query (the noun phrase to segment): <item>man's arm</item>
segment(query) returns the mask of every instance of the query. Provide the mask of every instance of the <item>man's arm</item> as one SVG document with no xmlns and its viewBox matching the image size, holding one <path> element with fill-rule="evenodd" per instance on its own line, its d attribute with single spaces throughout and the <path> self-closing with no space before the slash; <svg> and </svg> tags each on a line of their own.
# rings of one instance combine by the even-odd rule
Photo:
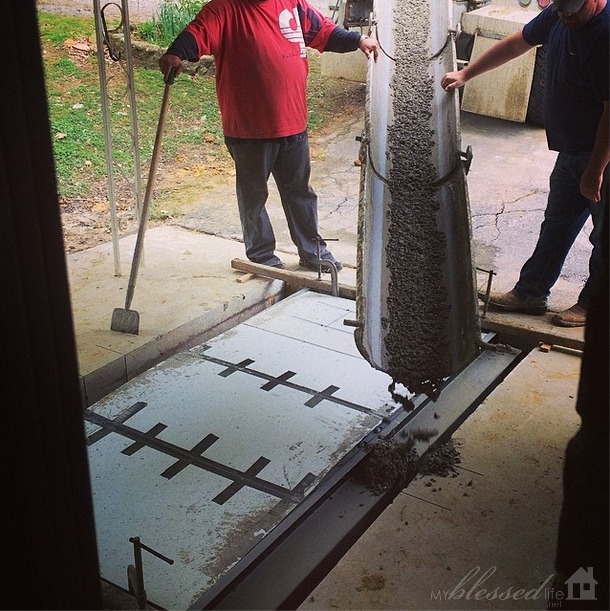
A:
<svg viewBox="0 0 610 611">
<path fill-rule="evenodd" d="M 197 61 L 199 58 L 197 43 L 193 35 L 189 32 L 184 31 L 180 33 L 166 52 L 159 60 L 159 66 L 166 79 L 173 67 L 176 71 L 175 73 L 177 77 L 184 69 L 183 59 Z"/>
<path fill-rule="evenodd" d="M 598 127 L 594 147 L 588 164 L 581 177 L 580 186 L 581 195 L 595 202 L 599 202 L 601 198 L 601 189 L 604 172 L 610 160 L 610 140 L 609 117 L 609 102 L 605 101 L 602 115 Z"/>
<path fill-rule="evenodd" d="M 207 54 L 213 55 L 224 25 L 225 15 L 213 10 L 210 4 L 205 4 L 192 20 L 175 39 L 159 61 L 160 68 L 166 78 L 172 68 L 176 70 L 176 76 L 184 70 L 183 60 L 194 62 L 198 61 L 202 55 Z"/>
<path fill-rule="evenodd" d="M 165 80 L 167 80 L 172 69 L 175 69 L 175 76 L 177 76 L 183 72 L 184 66 L 181 58 L 175 55 L 165 53 L 159 60 L 159 67 L 164 76 Z"/>
<path fill-rule="evenodd" d="M 519 31 L 505 38 L 487 50 L 477 59 L 469 64 L 461 70 L 446 73 L 441 80 L 441 86 L 447 91 L 453 90 L 461 87 L 469 80 L 485 72 L 492 70 L 525 53 L 531 49 L 533 46 L 526 42 L 520 30 Z"/>
<path fill-rule="evenodd" d="M 353 51 L 360 49 L 368 59 L 372 56 L 376 63 L 378 60 L 379 46 L 376 39 L 368 36 L 362 35 L 358 32 L 354 30 L 347 30 L 340 27 L 336 26 L 330 35 L 325 47 L 324 52 L 328 51 L 342 53 Z"/>
<path fill-rule="evenodd" d="M 361 37 L 359 44 L 359 49 L 363 52 L 367 59 L 373 58 L 375 63 L 378 61 L 379 53 L 379 46 L 378 41 L 374 38 L 367 36 L 363 36 L 365 37 Z"/>
</svg>

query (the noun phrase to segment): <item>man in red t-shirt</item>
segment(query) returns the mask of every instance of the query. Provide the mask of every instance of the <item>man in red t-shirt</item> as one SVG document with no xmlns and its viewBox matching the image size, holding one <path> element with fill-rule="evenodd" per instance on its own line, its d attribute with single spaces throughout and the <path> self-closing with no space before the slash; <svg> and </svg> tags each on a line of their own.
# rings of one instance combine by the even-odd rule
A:
<svg viewBox="0 0 610 611">
<path fill-rule="evenodd" d="M 317 197 L 309 182 L 311 169 L 307 130 L 308 113 L 306 99 L 308 66 L 306 46 L 320 51 L 349 52 L 359 49 L 368 57 L 378 58 L 378 45 L 375 39 L 339 27 L 304 0 L 210 0 L 179 35 L 159 61 L 160 69 L 166 77 L 173 67 L 178 75 L 183 69 L 182 60 L 196 61 L 203 55 L 213 55 L 215 59 L 217 92 L 226 144 L 236 166 L 236 191 L 247 257 L 254 262 L 281 268 L 283 264 L 275 253 L 275 237 L 265 206 L 268 195 L 267 183 L 270 175 L 274 177 L 286 216 L 291 237 L 297 248 L 301 266 L 317 269 L 318 248 Z M 327 249 L 324 241 L 320 241 L 320 256 L 340 270 L 342 266 Z"/>
</svg>

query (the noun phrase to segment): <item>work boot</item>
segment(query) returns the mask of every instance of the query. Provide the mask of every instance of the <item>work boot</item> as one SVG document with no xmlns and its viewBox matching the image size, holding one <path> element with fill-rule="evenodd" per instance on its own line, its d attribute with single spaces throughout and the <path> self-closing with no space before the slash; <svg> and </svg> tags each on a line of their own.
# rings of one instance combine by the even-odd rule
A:
<svg viewBox="0 0 610 611">
<path fill-rule="evenodd" d="M 488 302 L 491 307 L 501 310 L 514 312 L 518 312 L 533 315 L 544 315 L 547 311 L 547 304 L 545 299 L 528 299 L 521 297 L 513 290 L 506 293 L 495 292 L 490 294 Z M 483 295 L 484 302 L 487 298 Z"/>
<path fill-rule="evenodd" d="M 557 326 L 566 327 L 578 327 L 585 326 L 586 323 L 587 309 L 577 303 L 571 307 L 563 311 L 556 314 L 552 317 L 552 323 Z"/>
<path fill-rule="evenodd" d="M 274 254 L 271 258 L 263 262 L 253 261 L 253 262 L 262 264 L 263 265 L 271 267 L 280 269 L 284 269 L 284 263 L 276 256 Z"/>
<path fill-rule="evenodd" d="M 324 273 L 330 273 L 328 266 L 320 265 L 314 261 L 308 261 L 301 259 L 299 261 L 299 266 L 309 269 L 317 271 L 321 266 L 321 271 Z M 324 261 L 329 261 L 333 263 L 338 273 L 343 267 L 342 263 L 330 255 L 329 257 L 322 257 Z"/>
</svg>

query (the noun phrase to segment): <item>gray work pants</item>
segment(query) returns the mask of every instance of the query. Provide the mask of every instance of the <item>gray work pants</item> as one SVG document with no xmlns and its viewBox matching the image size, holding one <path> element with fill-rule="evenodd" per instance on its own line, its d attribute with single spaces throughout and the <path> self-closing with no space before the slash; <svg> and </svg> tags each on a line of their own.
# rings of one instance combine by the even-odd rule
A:
<svg viewBox="0 0 610 611">
<path fill-rule="evenodd" d="M 281 261 L 274 253 L 276 245 L 274 232 L 265 205 L 268 198 L 268 181 L 271 174 L 277 185 L 292 241 L 296 246 L 300 259 L 309 262 L 315 262 L 317 258 L 318 219 L 317 214 L 317 196 L 309 183 L 311 171 L 310 156 L 307 131 L 290 137 L 269 139 L 240 139 L 225 137 L 225 143 L 235 163 L 236 173 L 236 192 L 246 252 L 246 256 L 253 262 L 271 265 L 278 265 Z M 323 258 L 333 257 L 326 249 L 326 243 L 320 241 L 320 253 Z"/>
</svg>

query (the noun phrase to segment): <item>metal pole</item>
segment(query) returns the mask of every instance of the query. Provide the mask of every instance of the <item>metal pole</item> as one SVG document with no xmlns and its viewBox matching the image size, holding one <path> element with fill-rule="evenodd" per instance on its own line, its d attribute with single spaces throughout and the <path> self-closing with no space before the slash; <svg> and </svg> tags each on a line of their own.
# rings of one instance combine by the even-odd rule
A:
<svg viewBox="0 0 610 611">
<path fill-rule="evenodd" d="M 128 6 L 128 0 L 121 0 L 122 4 L 122 12 L 124 35 L 124 48 L 125 50 L 127 78 L 130 100 L 130 113 L 131 127 L 132 145 L 134 164 L 134 188 L 136 204 L 136 220 L 139 225 L 142 211 L 142 192 L 141 169 L 139 142 L 139 136 L 137 116 L 132 52 L 131 35 Z"/>
<path fill-rule="evenodd" d="M 112 148 L 112 139 L 109 116 L 107 89 L 107 80 L 105 67 L 104 46 L 104 35 L 101 20 L 101 10 L 99 0 L 93 0 L 93 8 L 95 21 L 98 65 L 98 70 L 100 85 L 102 114 L 107 172 L 107 179 L 108 197 L 110 205 L 111 225 L 111 230 L 113 246 L 114 266 L 114 276 L 121 276 L 120 261 L 118 224 L 116 209 L 116 200 L 114 188 L 114 178 Z"/>
<path fill-rule="evenodd" d="M 171 565 L 174 565 L 174 560 L 167 557 L 153 549 L 141 543 L 140 537 L 130 537 L 129 542 L 133 543 L 134 549 L 134 565 L 129 565 L 127 571 L 129 590 L 134 596 L 137 605 L 137 609 L 146 609 L 147 595 L 144 584 L 144 571 L 142 554 L 142 550 L 145 550 L 158 558 Z"/>
<path fill-rule="evenodd" d="M 142 557 L 142 547 L 139 537 L 135 537 L 129 540 L 134 543 L 134 555 L 136 574 L 135 595 L 138 610 L 139 609 L 145 609 L 147 595 L 144 586 L 143 564 Z"/>
</svg>

